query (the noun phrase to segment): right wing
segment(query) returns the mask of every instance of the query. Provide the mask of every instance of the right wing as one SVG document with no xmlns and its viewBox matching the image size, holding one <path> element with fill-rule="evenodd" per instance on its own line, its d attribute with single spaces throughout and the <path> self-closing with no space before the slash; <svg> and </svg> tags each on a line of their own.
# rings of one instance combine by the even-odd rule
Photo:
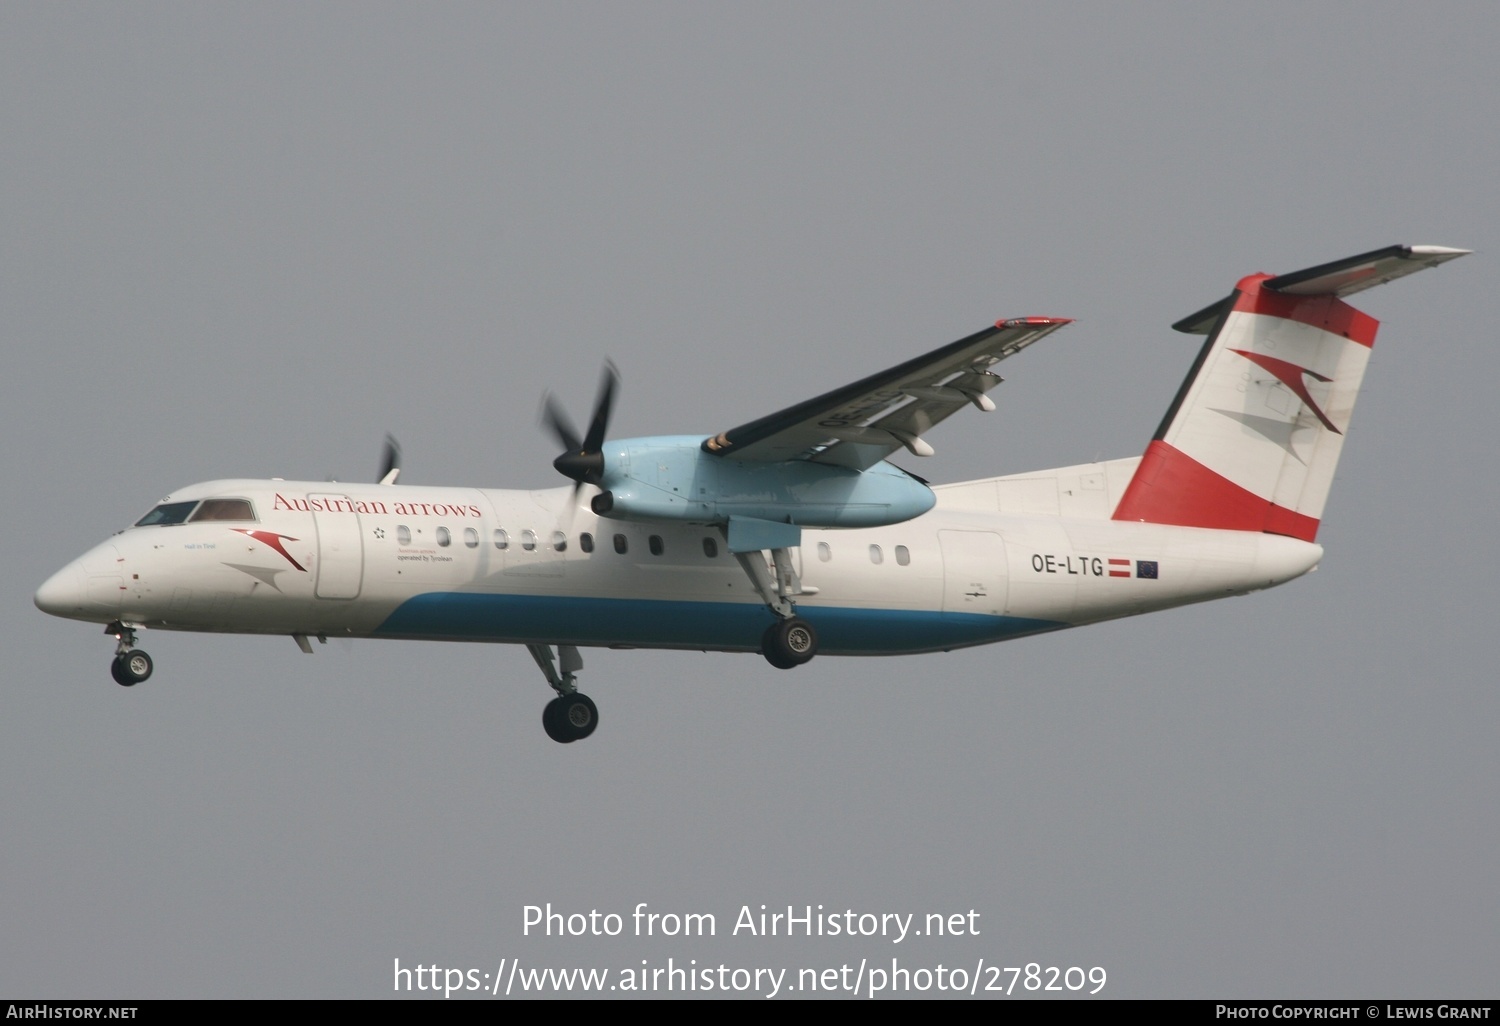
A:
<svg viewBox="0 0 1500 1026">
<path fill-rule="evenodd" d="M 758 462 L 778 462 L 798 459 L 865 470 L 903 446 L 915 455 L 932 455 L 932 449 L 921 437 L 930 428 L 967 404 L 993 411 L 994 404 L 984 393 L 1001 381 L 990 367 L 1072 321 L 1065 318 L 1034 317 L 1004 320 L 973 335 L 846 386 L 724 432 L 703 442 L 703 450 L 727 458 Z"/>
</svg>

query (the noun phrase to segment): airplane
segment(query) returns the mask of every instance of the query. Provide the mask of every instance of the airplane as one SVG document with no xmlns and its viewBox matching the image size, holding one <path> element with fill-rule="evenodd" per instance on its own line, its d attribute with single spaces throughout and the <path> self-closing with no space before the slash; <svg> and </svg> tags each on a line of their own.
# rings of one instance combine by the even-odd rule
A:
<svg viewBox="0 0 1500 1026">
<path fill-rule="evenodd" d="M 796 669 L 816 655 L 922 654 L 990 643 L 1269 588 L 1314 570 L 1325 550 L 1314 540 L 1379 322 L 1344 302 L 1346 296 L 1467 254 L 1467 249 L 1397 245 L 1282 275 L 1256 274 L 1172 327 L 1206 339 L 1154 436 L 1139 456 L 936 486 L 888 461 L 894 453 L 931 456 L 930 429 L 965 406 L 993 412 L 997 364 L 1071 323 L 1056 317 L 1010 318 L 914 359 L 756 420 L 710 435 L 606 439 L 618 376 L 607 363 L 587 430 L 581 436 L 549 395 L 543 418 L 565 449 L 553 466 L 573 484 L 540 491 L 399 485 L 399 451 L 390 440 L 377 484 L 233 479 L 196 484 L 169 494 L 136 522 L 66 565 L 37 589 L 34 603 L 45 613 L 104 625 L 116 642 L 111 676 L 126 688 L 150 678 L 154 661 L 136 645 L 141 630 L 290 635 L 304 653 L 330 636 L 525 644 L 555 696 L 543 708 L 546 735 L 565 744 L 593 734 L 599 710 L 576 684 L 584 647 L 680 649 L 759 653 L 776 669 Z"/>
</svg>

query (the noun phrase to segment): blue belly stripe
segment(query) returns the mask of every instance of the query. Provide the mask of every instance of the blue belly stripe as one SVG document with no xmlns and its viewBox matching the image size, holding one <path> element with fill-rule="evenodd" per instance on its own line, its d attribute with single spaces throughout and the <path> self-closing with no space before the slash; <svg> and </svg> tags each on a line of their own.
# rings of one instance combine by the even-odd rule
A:
<svg viewBox="0 0 1500 1026">
<path fill-rule="evenodd" d="M 758 650 L 762 634 L 773 620 L 771 612 L 759 604 L 445 592 L 420 595 L 404 602 L 374 632 L 380 636 L 430 639 L 679 648 Z M 924 611 L 845 607 L 803 606 L 797 612 L 816 627 L 823 654 L 888 654 L 921 652 L 976 645 L 1064 628 L 1067 623 L 1010 617 Z"/>
</svg>

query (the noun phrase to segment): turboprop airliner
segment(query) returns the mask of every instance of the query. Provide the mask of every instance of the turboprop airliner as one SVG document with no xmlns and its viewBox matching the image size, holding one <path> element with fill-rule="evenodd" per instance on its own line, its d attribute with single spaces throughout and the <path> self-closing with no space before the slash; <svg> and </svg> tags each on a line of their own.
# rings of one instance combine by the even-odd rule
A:
<svg viewBox="0 0 1500 1026">
<path fill-rule="evenodd" d="M 894 454 L 931 455 L 930 431 L 966 406 L 992 412 L 997 365 L 1070 323 L 1054 316 L 1005 319 L 944 347 L 765 417 L 707 435 L 606 439 L 617 379 L 607 366 L 588 428 L 581 436 L 550 397 L 543 416 L 564 450 L 553 464 L 573 484 L 542 491 L 399 485 L 399 451 L 392 444 L 378 484 L 231 479 L 188 486 L 164 498 L 138 521 L 64 566 L 35 592 L 35 605 L 51 615 L 104 624 L 116 643 L 111 675 L 127 688 L 151 677 L 154 661 L 136 644 L 143 629 L 287 635 L 307 654 L 330 636 L 525 644 L 556 696 L 543 708 L 544 731 L 564 744 L 589 736 L 598 724 L 598 708 L 577 686 L 582 647 L 653 648 L 759 653 L 776 669 L 795 669 L 816 655 L 910 654 L 978 645 L 1264 589 L 1308 573 L 1323 556 L 1316 535 L 1378 324 L 1343 298 L 1469 252 L 1437 246 L 1394 246 L 1290 273 L 1245 276 L 1228 295 L 1173 325 L 1207 338 L 1142 456 L 935 486 L 887 461 Z"/>
</svg>

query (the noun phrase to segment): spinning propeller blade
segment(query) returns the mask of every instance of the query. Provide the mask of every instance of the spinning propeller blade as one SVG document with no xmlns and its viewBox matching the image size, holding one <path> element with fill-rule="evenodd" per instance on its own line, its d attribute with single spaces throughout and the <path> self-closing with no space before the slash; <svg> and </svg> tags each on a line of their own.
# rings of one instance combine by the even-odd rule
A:
<svg viewBox="0 0 1500 1026">
<path fill-rule="evenodd" d="M 401 470 L 401 450 L 399 444 L 391 434 L 386 435 L 381 470 L 381 475 L 378 481 L 382 484 L 394 484 Z"/>
<path fill-rule="evenodd" d="M 575 496 L 584 483 L 600 485 L 604 471 L 603 445 L 618 383 L 618 373 L 613 364 L 606 361 L 587 434 L 581 441 L 573 425 L 555 398 L 549 393 L 544 403 L 543 420 L 566 450 L 554 460 L 553 465 L 561 473 L 575 482 Z"/>
<path fill-rule="evenodd" d="M 582 448 L 582 442 L 578 433 L 555 397 L 549 391 L 544 398 L 543 421 L 551 430 L 566 451 L 576 451 Z"/>
</svg>

